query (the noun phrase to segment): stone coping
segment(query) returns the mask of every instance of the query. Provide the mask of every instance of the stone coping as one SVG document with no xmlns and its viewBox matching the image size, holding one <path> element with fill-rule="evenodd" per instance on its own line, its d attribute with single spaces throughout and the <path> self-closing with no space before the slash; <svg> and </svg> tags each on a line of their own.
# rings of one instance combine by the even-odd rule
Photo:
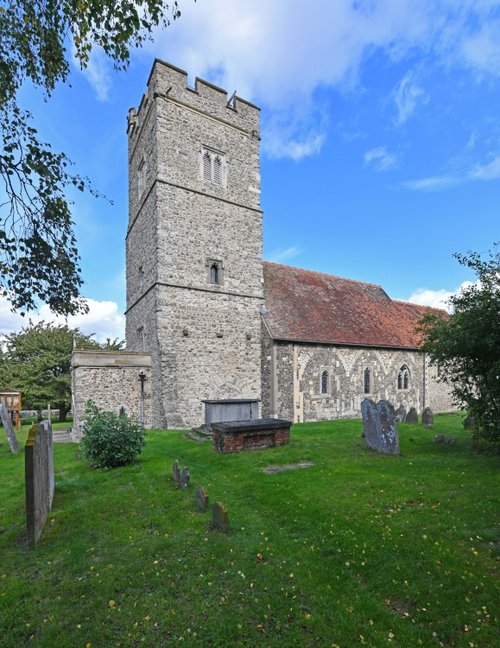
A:
<svg viewBox="0 0 500 648">
<path fill-rule="evenodd" d="M 216 422 L 212 423 L 211 426 L 214 430 L 222 432 L 231 433 L 247 432 L 259 430 L 265 430 L 280 429 L 285 427 L 289 428 L 292 424 L 292 421 L 270 418 L 265 418 L 261 419 L 257 419 L 240 421 Z"/>
<path fill-rule="evenodd" d="M 210 400 L 201 400 L 202 403 L 209 404 L 227 404 L 248 403 L 252 403 L 261 402 L 261 399 L 226 399 Z"/>
</svg>

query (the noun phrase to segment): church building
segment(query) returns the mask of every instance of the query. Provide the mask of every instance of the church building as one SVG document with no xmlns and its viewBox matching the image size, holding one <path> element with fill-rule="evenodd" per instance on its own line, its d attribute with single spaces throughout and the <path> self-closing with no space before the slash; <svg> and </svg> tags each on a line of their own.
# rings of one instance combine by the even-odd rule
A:
<svg viewBox="0 0 500 648">
<path fill-rule="evenodd" d="M 90 397 L 101 408 L 125 411 L 140 418 L 147 427 L 190 428 L 204 423 L 204 400 L 238 399 L 260 401 L 260 416 L 288 419 L 296 422 L 359 416 L 362 399 L 387 399 L 395 406 L 430 408 L 435 412 L 453 410 L 450 398 L 421 349 L 415 327 L 427 308 L 391 299 L 380 286 L 262 261 L 262 213 L 260 199 L 260 132 L 258 107 L 199 78 L 191 89 L 185 72 L 162 61 L 155 60 L 140 106 L 128 114 L 129 216 L 126 244 L 127 285 L 126 352 L 75 351 L 73 358 L 73 409 L 76 420 L 82 419 L 84 404 Z"/>
</svg>

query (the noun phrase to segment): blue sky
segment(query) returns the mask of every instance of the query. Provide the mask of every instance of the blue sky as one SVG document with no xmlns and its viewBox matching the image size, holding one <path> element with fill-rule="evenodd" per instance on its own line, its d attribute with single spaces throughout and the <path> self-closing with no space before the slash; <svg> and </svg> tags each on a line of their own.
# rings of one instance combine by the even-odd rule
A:
<svg viewBox="0 0 500 648">
<path fill-rule="evenodd" d="M 265 259 L 383 285 L 390 297 L 436 305 L 473 277 L 452 256 L 453 252 L 477 251 L 486 253 L 500 233 L 500 1 L 422 0 L 312 0 L 307 4 L 293 0 L 181 0 L 182 19 L 154 36 L 154 41 L 135 53 L 127 72 L 117 73 L 100 52 L 95 52 L 86 72 L 74 66 L 70 86 L 60 86 L 47 103 L 31 88 L 25 88 L 21 100 L 35 115 L 40 134 L 71 157 L 80 173 L 87 176 L 113 203 L 75 194 L 74 217 L 90 314 L 70 319 L 69 323 L 99 337 L 124 337 L 125 284 L 124 277 L 124 241 L 127 219 L 127 160 L 125 127 L 128 108 L 139 104 L 155 56 L 186 70 L 192 83 L 197 75 L 261 106 L 261 161 Z M 0 300 L 0 333 L 18 329 L 25 322 Z M 45 305 L 32 318 L 53 319 Z"/>
</svg>

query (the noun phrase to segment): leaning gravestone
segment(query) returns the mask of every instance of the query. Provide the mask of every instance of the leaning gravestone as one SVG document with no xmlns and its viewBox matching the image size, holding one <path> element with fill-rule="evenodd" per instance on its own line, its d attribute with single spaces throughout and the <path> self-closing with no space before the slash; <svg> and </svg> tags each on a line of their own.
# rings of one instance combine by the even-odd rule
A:
<svg viewBox="0 0 500 648">
<path fill-rule="evenodd" d="M 407 412 L 403 405 L 401 404 L 398 408 L 395 413 L 397 422 L 403 422 L 405 421 Z"/>
<path fill-rule="evenodd" d="M 368 446 L 382 453 L 394 455 L 399 455 L 400 451 L 399 446 L 399 440 L 395 418 L 395 411 L 393 407 L 389 402 L 382 400 L 377 404 L 373 401 L 368 399 L 364 399 L 361 406 L 364 428 L 364 435 Z"/>
<path fill-rule="evenodd" d="M 198 486 L 196 493 L 196 502 L 198 510 L 205 513 L 208 509 L 209 498 L 205 490 L 202 486 Z"/>
<path fill-rule="evenodd" d="M 14 432 L 8 410 L 3 404 L 0 404 L 0 419 L 5 429 L 11 451 L 12 453 L 17 454 L 19 451 L 19 444 L 16 436 Z"/>
<path fill-rule="evenodd" d="M 31 427 L 25 447 L 25 478 L 26 512 L 28 539 L 30 546 L 35 547 L 40 538 L 53 502 L 54 490 L 54 471 L 52 425 L 47 420 Z"/>
<path fill-rule="evenodd" d="M 227 533 L 228 529 L 228 513 L 226 509 L 222 503 L 216 503 L 212 505 L 212 520 L 210 524 L 210 529 L 214 529 Z"/>
<path fill-rule="evenodd" d="M 434 424 L 434 417 L 432 411 L 429 407 L 426 407 L 423 412 L 422 415 L 422 425 L 427 428 L 432 428 Z"/>
<path fill-rule="evenodd" d="M 418 415 L 415 407 L 411 407 L 407 415 L 406 416 L 405 421 L 406 423 L 417 424 L 418 422 Z"/>
<path fill-rule="evenodd" d="M 180 465 L 178 460 L 175 460 L 172 465 L 172 477 L 175 483 L 176 483 L 179 487 L 181 478 L 180 471 Z"/>
</svg>

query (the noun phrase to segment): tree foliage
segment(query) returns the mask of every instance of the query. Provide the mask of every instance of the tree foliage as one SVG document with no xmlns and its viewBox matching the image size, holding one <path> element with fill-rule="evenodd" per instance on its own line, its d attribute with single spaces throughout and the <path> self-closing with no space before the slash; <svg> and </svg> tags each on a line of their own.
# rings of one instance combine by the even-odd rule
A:
<svg viewBox="0 0 500 648">
<path fill-rule="evenodd" d="M 424 350 L 428 352 L 433 363 L 439 366 L 441 379 L 450 385 L 456 402 L 464 406 L 473 418 L 476 437 L 498 446 L 500 442 L 500 260 L 499 246 L 497 242 L 486 260 L 474 251 L 467 255 L 455 254 L 460 264 L 471 268 L 477 276 L 476 282 L 462 289 L 460 293 L 449 300 L 454 312 L 447 320 L 431 314 L 424 317 L 420 326 L 424 336 Z"/>
<path fill-rule="evenodd" d="M 73 172 L 71 160 L 63 153 L 53 151 L 49 143 L 41 141 L 32 123 L 32 114 L 19 105 L 19 92 L 26 82 L 33 84 L 48 99 L 58 83 L 68 81 L 70 74 L 70 50 L 80 67 L 86 68 L 93 48 L 101 48 L 113 61 L 116 69 L 125 69 L 129 62 L 131 49 L 142 45 L 156 26 L 166 26 L 181 15 L 176 1 L 168 5 L 161 0 L 0 0 L 0 291 L 7 295 L 16 310 L 34 309 L 38 299 L 46 302 L 55 313 L 68 314 L 87 309 L 80 296 L 81 279 L 78 254 L 71 215 L 71 204 L 65 195 L 67 188 L 87 189 L 96 195 L 88 180 Z"/>
<path fill-rule="evenodd" d="M 71 407 L 71 357 L 73 348 L 90 349 L 120 350 L 124 342 L 117 340 L 108 340 L 103 346 L 91 337 L 83 334 L 77 329 L 71 329 L 65 325 L 57 325 L 41 322 L 37 324 L 31 323 L 19 332 L 9 334 L 5 336 L 5 348 L 0 357 L 0 387 L 18 389 L 23 392 L 23 405 L 28 408 L 43 409 L 50 403 L 52 407 L 59 408 L 59 421 L 65 421 L 67 413 Z"/>
</svg>

